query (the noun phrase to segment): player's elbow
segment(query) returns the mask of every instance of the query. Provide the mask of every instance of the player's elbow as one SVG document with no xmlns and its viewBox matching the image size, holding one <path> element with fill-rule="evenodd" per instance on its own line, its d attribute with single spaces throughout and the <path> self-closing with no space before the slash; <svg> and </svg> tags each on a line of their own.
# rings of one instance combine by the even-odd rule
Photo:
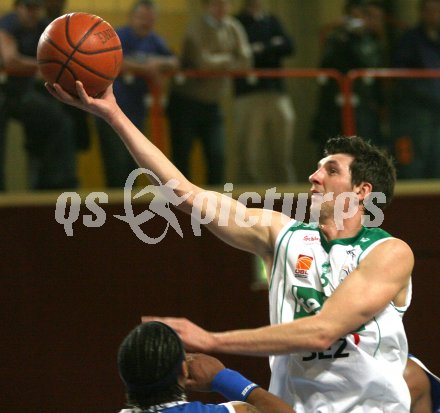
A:
<svg viewBox="0 0 440 413">
<path fill-rule="evenodd" d="M 320 323 L 318 327 L 314 336 L 314 341 L 312 345 L 316 351 L 324 351 L 330 348 L 340 337 L 340 336 L 332 326 L 328 323 Z"/>
<path fill-rule="evenodd" d="M 313 345 L 312 343 L 313 350 L 317 351 L 322 352 L 330 348 L 331 346 L 336 340 L 332 338 L 325 334 L 319 334 L 315 339 Z"/>
</svg>

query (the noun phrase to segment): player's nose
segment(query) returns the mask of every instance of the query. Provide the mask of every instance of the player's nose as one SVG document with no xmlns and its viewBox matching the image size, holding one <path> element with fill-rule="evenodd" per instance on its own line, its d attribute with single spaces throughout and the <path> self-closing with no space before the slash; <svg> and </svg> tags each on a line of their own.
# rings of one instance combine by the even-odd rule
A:
<svg viewBox="0 0 440 413">
<path fill-rule="evenodd" d="M 312 184 L 320 184 L 321 182 L 321 176 L 320 169 L 317 169 L 316 171 L 309 176 L 309 182 Z"/>
</svg>

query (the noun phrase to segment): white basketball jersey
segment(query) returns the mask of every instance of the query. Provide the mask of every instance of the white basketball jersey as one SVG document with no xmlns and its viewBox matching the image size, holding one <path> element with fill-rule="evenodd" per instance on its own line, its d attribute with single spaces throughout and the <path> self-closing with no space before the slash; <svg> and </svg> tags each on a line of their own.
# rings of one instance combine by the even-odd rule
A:
<svg viewBox="0 0 440 413">
<path fill-rule="evenodd" d="M 341 338 L 324 352 L 304 352 L 270 357 L 272 376 L 269 390 L 289 403 L 300 413 L 365 413 L 407 413 L 410 408 L 410 395 L 403 376 L 408 350 L 402 317 L 410 302 L 411 294 L 410 288 L 405 307 L 395 307 L 392 303 L 373 319 L 350 334 Z M 316 224 L 306 224 L 292 220 L 280 233 L 276 242 L 275 256 L 269 293 L 271 324 L 279 324 L 318 313 L 325 301 L 368 253 L 379 244 L 391 238 L 390 234 L 378 228 L 363 228 L 356 237 L 329 241 L 322 236 Z"/>
</svg>

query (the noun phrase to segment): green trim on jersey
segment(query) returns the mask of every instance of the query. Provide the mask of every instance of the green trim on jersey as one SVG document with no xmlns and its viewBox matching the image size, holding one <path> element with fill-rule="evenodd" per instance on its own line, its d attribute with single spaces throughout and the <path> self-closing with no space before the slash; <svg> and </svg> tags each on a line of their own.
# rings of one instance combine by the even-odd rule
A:
<svg viewBox="0 0 440 413">
<path fill-rule="evenodd" d="M 283 312 L 284 302 L 285 304 L 286 291 L 286 287 L 287 269 L 287 265 L 284 265 L 283 282 L 283 298 L 281 306 L 280 311 L 279 319 L 281 320 L 281 316 Z M 287 247 L 285 253 L 284 261 L 287 262 L 288 247 L 290 243 L 290 239 L 293 235 L 293 230 L 291 233 L 290 231 L 290 236 L 288 241 L 287 243 Z M 286 232 L 289 233 L 289 231 Z"/>
<path fill-rule="evenodd" d="M 354 237 L 337 239 L 329 241 L 327 240 L 316 222 L 310 223 L 306 223 L 298 221 L 295 221 L 285 232 L 278 243 L 275 254 L 274 263 L 271 273 L 271 277 L 269 287 L 269 292 L 271 288 L 273 279 L 276 268 L 278 262 L 279 250 L 284 239 L 288 233 L 292 234 L 298 230 L 306 230 L 319 232 L 321 245 L 328 254 L 334 245 L 342 245 L 346 246 L 351 245 L 359 245 L 362 251 L 358 258 L 358 263 L 365 250 L 377 241 L 386 238 L 390 238 L 393 236 L 380 228 L 368 228 L 363 226 L 359 232 Z"/>
<path fill-rule="evenodd" d="M 342 245 L 346 246 L 355 244 L 360 246 L 360 248 L 364 251 L 371 245 L 380 239 L 392 237 L 389 233 L 379 228 L 372 228 L 362 227 L 358 234 L 353 237 L 347 238 L 343 238 L 327 241 L 320 229 L 319 231 L 321 236 L 321 243 L 325 251 L 329 253 L 331 248 L 335 245 Z"/>
<path fill-rule="evenodd" d="M 373 357 L 375 357 L 380 347 L 382 339 L 382 335 L 381 331 L 380 326 L 375 316 L 372 321 L 376 324 L 378 331 L 379 338 L 378 339 L 376 348 L 373 354 Z"/>
</svg>

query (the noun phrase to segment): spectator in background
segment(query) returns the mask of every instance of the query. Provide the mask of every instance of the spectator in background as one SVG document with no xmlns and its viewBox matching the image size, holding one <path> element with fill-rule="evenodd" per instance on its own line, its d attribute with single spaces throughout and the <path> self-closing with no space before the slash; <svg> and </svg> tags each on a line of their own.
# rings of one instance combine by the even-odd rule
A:
<svg viewBox="0 0 440 413">
<path fill-rule="evenodd" d="M 173 161 L 181 172 L 188 177 L 190 173 L 190 157 L 194 140 L 200 138 L 207 164 L 207 182 L 210 186 L 224 183 L 225 175 L 224 171 L 225 163 L 225 135 L 223 113 L 221 105 L 222 99 L 229 88 L 229 81 L 226 77 L 218 78 L 189 78 L 183 83 L 175 82 L 172 86 L 168 109 L 171 135 Z M 203 15 L 194 20 L 189 27 L 185 35 L 181 60 L 183 69 L 217 70 L 240 69 L 248 69 L 251 65 L 251 50 L 242 26 L 236 19 L 230 16 L 230 0 L 202 0 L 204 8 Z"/>
<path fill-rule="evenodd" d="M 234 141 L 237 164 L 237 182 L 244 183 L 294 182 L 296 179 L 292 161 L 293 147 L 293 138 L 295 114 L 283 79 L 277 78 L 260 77 L 262 78 L 236 78 L 235 83 L 235 91 L 236 137 Z M 294 45 L 292 40 L 285 32 L 280 22 L 275 16 L 268 14 L 264 11 L 262 0 L 244 0 L 242 11 L 236 16 L 245 29 L 253 52 L 254 68 L 259 69 L 281 69 L 283 58 L 292 55 L 294 51 Z"/>
<path fill-rule="evenodd" d="M 147 103 L 147 98 L 149 91 L 148 84 L 159 82 L 161 74 L 165 71 L 177 69 L 178 65 L 178 59 L 171 51 L 163 38 L 153 31 L 157 17 L 157 6 L 153 0 L 137 0 L 132 7 L 129 16 L 128 25 L 115 29 L 121 41 L 124 57 L 121 74 L 113 84 L 114 92 L 117 102 L 136 127 L 143 131 L 148 112 Z M 106 182 L 107 186 L 113 188 L 122 188 L 129 174 L 137 167 L 131 156 L 111 127 L 100 119 L 96 119 L 98 132 L 103 159 Z"/>
<path fill-rule="evenodd" d="M 86 150 L 90 148 L 91 134 L 88 119 L 88 114 L 72 106 L 66 108 L 69 115 L 70 115 L 74 124 L 74 128 L 75 140 L 77 148 L 81 150 Z M 44 7 L 47 20 L 50 22 L 64 14 L 66 2 L 65 0 L 44 0 Z"/>
<path fill-rule="evenodd" d="M 64 14 L 64 12 L 66 0 L 44 0 L 44 6 L 46 14 L 47 20 L 51 21 L 60 16 Z"/>
<path fill-rule="evenodd" d="M 345 74 L 351 69 L 360 68 L 376 68 L 385 66 L 386 59 L 382 43 L 385 21 L 385 11 L 380 2 L 372 0 L 348 0 L 345 4 L 345 18 L 342 24 L 331 31 L 325 42 L 320 67 L 325 68 L 334 68 Z M 355 107 L 356 134 L 367 137 L 374 145 L 384 146 L 384 140 L 381 128 L 381 113 L 384 102 L 383 92 L 380 83 L 373 79 L 368 79 L 368 82 L 358 80 L 354 86 L 354 98 L 353 103 Z M 329 137 L 337 135 L 343 132 L 341 116 L 342 97 L 338 86 L 335 81 L 331 80 L 320 86 L 318 108 L 314 118 L 311 135 L 312 139 L 318 144 L 318 152 L 322 153 L 322 145 Z"/>
<path fill-rule="evenodd" d="M 4 153 L 6 124 L 9 118 L 13 118 L 19 121 L 24 127 L 26 138 L 26 148 L 30 173 L 30 189 L 49 189 L 72 188 L 77 186 L 76 169 L 76 147 L 72 120 L 65 108 L 48 95 L 40 78 L 36 58 L 37 46 L 40 36 L 48 23 L 44 16 L 44 8 L 41 0 L 14 0 L 14 10 L 0 18 L 0 59 L 3 63 L 4 68 L 8 73 L 7 81 L 3 85 L 3 100 L 1 110 L 0 142 L 1 152 Z M 2 179 L 1 185 L 4 189 L 4 156 L 0 164 Z"/>
<path fill-rule="evenodd" d="M 392 134 L 395 142 L 396 156 L 398 163 L 398 179 L 413 179 L 440 178 L 440 79 L 426 79 L 414 78 L 397 81 L 395 91 L 395 101 L 393 105 L 392 126 Z M 398 68 L 429 69 L 440 69 L 440 0 L 421 0 L 419 4 L 420 17 L 418 25 L 403 34 L 394 51 L 394 66 Z"/>
</svg>

